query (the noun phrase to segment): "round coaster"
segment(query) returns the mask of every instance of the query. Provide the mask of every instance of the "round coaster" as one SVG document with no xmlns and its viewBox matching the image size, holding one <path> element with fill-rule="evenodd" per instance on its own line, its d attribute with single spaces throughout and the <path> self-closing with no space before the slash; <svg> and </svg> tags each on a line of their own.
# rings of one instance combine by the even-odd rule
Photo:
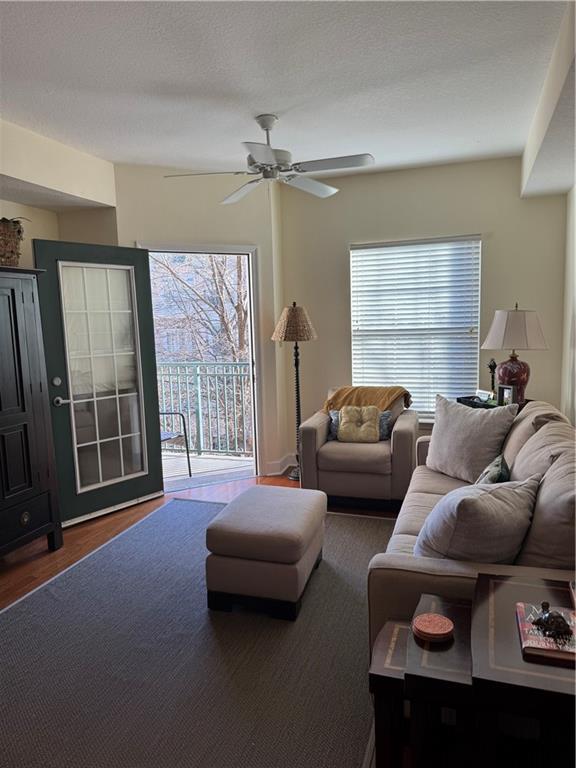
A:
<svg viewBox="0 0 576 768">
<path fill-rule="evenodd" d="M 413 619 L 412 626 L 412 630 L 415 635 L 421 639 L 433 642 L 438 642 L 447 640 L 451 638 L 453 634 L 454 626 L 452 621 L 446 617 L 439 614 L 426 613 L 418 616 Z"/>
</svg>

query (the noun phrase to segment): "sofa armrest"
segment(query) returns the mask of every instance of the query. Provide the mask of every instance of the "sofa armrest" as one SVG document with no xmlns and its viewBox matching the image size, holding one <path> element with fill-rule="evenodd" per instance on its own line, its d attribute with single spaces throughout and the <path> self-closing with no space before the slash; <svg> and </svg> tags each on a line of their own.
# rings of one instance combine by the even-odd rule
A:
<svg viewBox="0 0 576 768">
<path fill-rule="evenodd" d="M 301 487 L 311 489 L 318 489 L 318 483 L 317 460 L 316 455 L 318 451 L 327 439 L 330 420 L 330 415 L 322 411 L 319 411 L 302 423 L 300 427 L 300 465 Z"/>
<path fill-rule="evenodd" d="M 426 435 L 418 438 L 416 444 L 416 466 L 422 466 L 426 465 L 426 461 L 431 439 L 431 435 Z"/>
<path fill-rule="evenodd" d="M 374 556 L 369 564 L 368 581 L 369 629 L 371 649 L 381 627 L 391 619 L 410 621 L 422 593 L 439 595 L 446 598 L 472 600 L 478 573 L 487 573 L 567 581 L 573 578 L 571 571 L 508 565 L 467 562 L 444 559 L 428 558 L 405 554 L 383 553 Z"/>
<path fill-rule="evenodd" d="M 419 428 L 417 412 L 412 410 L 404 410 L 398 417 L 393 427 L 391 438 L 392 486 L 392 499 L 403 499 L 409 486 L 410 480 L 415 467 L 415 446 Z"/>
</svg>

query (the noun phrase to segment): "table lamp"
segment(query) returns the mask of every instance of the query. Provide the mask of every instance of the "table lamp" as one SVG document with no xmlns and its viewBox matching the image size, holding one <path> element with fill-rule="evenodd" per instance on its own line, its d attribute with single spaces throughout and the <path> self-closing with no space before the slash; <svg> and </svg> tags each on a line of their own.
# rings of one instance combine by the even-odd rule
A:
<svg viewBox="0 0 576 768">
<path fill-rule="evenodd" d="M 496 310 L 490 329 L 481 348 L 489 350 L 507 349 L 511 350 L 509 359 L 498 364 L 496 368 L 496 376 L 499 384 L 516 387 L 517 400 L 521 405 L 525 400 L 525 389 L 529 381 L 530 369 L 528 364 L 518 359 L 517 350 L 544 350 L 548 348 L 545 340 L 537 313 L 531 310 L 519 310 L 517 302 L 514 310 Z"/>
<path fill-rule="evenodd" d="M 294 301 L 291 306 L 284 308 L 278 321 L 271 339 L 277 342 L 294 342 L 295 393 L 296 413 L 296 452 L 297 466 L 293 468 L 288 477 L 293 480 L 300 480 L 299 462 L 300 450 L 300 434 L 301 414 L 299 368 L 299 351 L 298 342 L 308 341 L 317 339 L 317 335 L 305 308 L 297 305 Z"/>
</svg>

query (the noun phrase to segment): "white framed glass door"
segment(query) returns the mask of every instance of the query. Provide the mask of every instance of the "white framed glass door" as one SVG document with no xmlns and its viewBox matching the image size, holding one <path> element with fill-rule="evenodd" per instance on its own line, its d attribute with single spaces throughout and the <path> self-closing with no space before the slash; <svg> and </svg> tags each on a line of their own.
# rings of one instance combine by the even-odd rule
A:
<svg viewBox="0 0 576 768">
<path fill-rule="evenodd" d="M 80 263 L 60 261 L 58 265 L 64 336 L 77 494 L 148 474 L 147 460 L 141 355 L 139 340 L 137 305 L 135 295 L 134 268 L 126 265 Z"/>
</svg>

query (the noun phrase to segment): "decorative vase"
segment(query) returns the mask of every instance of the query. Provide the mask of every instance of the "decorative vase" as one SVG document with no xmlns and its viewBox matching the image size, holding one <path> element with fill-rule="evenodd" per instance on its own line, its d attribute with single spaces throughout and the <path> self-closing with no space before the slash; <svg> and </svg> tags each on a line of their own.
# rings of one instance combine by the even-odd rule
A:
<svg viewBox="0 0 576 768">
<path fill-rule="evenodd" d="M 496 368 L 496 375 L 499 384 L 507 386 L 516 386 L 517 402 L 522 405 L 525 400 L 525 389 L 529 381 L 530 371 L 529 365 L 525 362 L 519 360 L 517 354 L 513 351 L 510 355 L 509 359 L 498 364 Z"/>
<path fill-rule="evenodd" d="M 20 258 L 20 245 L 24 236 L 24 231 L 21 220 L 17 218 L 10 219 L 4 217 L 0 219 L 0 266 L 17 266 Z"/>
</svg>

